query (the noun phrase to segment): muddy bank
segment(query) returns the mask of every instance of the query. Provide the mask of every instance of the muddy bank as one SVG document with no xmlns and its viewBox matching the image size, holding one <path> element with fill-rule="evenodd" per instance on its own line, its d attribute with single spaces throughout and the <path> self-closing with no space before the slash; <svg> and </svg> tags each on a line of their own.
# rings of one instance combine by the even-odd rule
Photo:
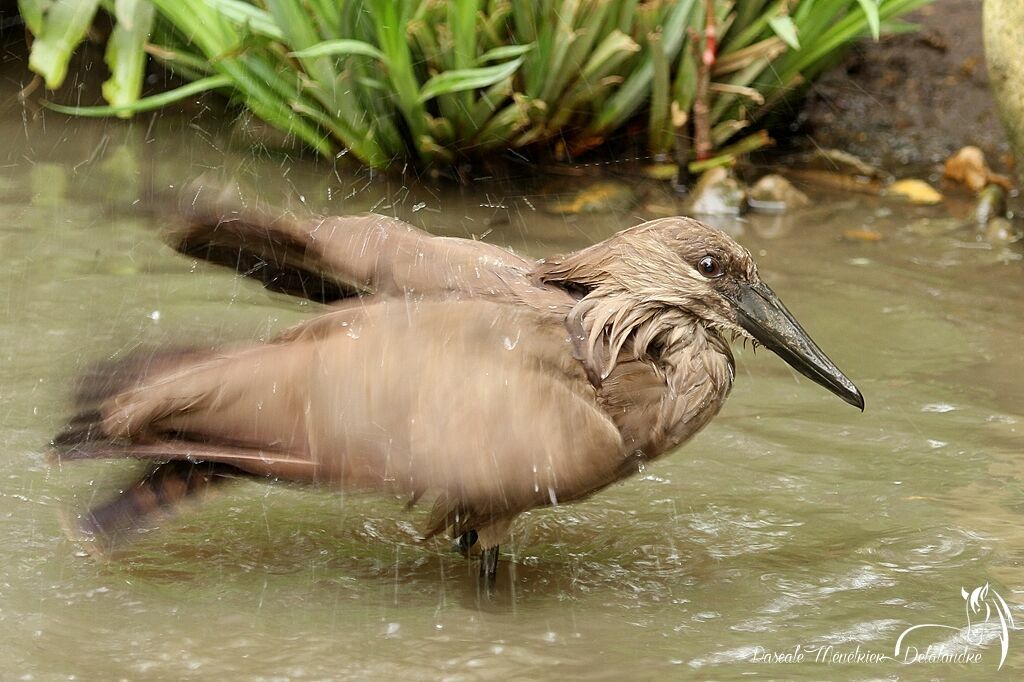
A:
<svg viewBox="0 0 1024 682">
<path fill-rule="evenodd" d="M 855 46 L 840 63 L 813 86 L 799 116 L 799 128 L 790 142 L 801 148 L 832 147 L 846 150 L 894 173 L 904 167 L 929 167 L 940 163 L 960 147 L 972 145 L 982 148 L 995 168 L 1005 171 L 1010 163 L 1010 150 L 989 86 L 983 46 L 981 0 L 940 0 L 909 16 L 908 20 L 920 26 L 919 32 L 885 37 L 878 42 L 863 41 Z"/>
</svg>

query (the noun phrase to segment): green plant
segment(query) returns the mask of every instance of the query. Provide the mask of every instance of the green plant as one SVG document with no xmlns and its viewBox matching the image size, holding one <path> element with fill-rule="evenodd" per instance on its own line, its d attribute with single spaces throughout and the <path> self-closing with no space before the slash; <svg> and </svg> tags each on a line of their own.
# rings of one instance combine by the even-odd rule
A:
<svg viewBox="0 0 1024 682">
<path fill-rule="evenodd" d="M 115 19 L 105 56 L 112 75 L 102 90 L 109 107 L 52 107 L 78 115 L 126 116 L 208 90 L 220 90 L 267 122 L 296 136 L 323 155 L 346 149 L 365 164 L 381 168 L 401 159 L 425 161 L 553 142 L 571 154 L 597 145 L 632 120 L 644 121 L 650 152 L 694 161 L 696 171 L 768 142 L 764 133 L 736 137 L 833 61 L 844 46 L 859 36 L 909 28 L 895 19 L 930 0 L 411 0 L 19 0 L 20 11 L 34 37 L 29 67 L 55 89 L 65 77 L 68 60 L 101 8 Z M 191 82 L 175 90 L 139 100 L 147 54 Z"/>
</svg>

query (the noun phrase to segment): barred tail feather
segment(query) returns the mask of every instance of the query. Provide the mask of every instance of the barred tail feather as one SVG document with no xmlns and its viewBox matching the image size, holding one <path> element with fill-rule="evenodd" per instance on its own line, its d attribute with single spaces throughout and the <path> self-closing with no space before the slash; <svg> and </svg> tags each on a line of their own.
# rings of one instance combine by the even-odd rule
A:
<svg viewBox="0 0 1024 682">
<path fill-rule="evenodd" d="M 81 514 L 65 516 L 65 529 L 70 539 L 86 542 L 92 553 L 101 555 L 109 553 L 128 542 L 140 532 L 178 514 L 190 501 L 196 501 L 210 491 L 231 480 L 244 476 L 237 468 L 221 463 L 172 461 L 155 466 L 137 481 L 106 502 L 96 506 Z"/>
</svg>

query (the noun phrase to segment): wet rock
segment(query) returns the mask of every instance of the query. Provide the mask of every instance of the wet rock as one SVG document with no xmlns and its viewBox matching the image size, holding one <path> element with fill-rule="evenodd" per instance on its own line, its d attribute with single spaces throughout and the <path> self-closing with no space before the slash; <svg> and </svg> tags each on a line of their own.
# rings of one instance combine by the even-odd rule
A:
<svg viewBox="0 0 1024 682">
<path fill-rule="evenodd" d="M 944 165 L 944 176 L 955 182 L 961 183 L 973 191 L 978 192 L 987 185 L 994 183 L 1008 189 L 1012 186 L 1009 178 L 991 171 L 987 164 L 984 152 L 976 146 L 965 146 L 947 159 Z"/>
<path fill-rule="evenodd" d="M 746 192 L 741 183 L 724 168 L 718 167 L 706 171 L 700 178 L 693 190 L 687 209 L 687 213 L 694 214 L 717 215 L 738 215 L 744 206 L 746 198 Z"/>
<path fill-rule="evenodd" d="M 1024 62 L 1021 58 L 1021 47 L 1024 43 L 1024 3 L 1019 0 L 985 0 L 983 7 L 984 34 L 985 50 L 992 91 L 995 96 L 1003 123 L 1018 160 L 1017 168 L 1020 179 L 1024 183 Z"/>
<path fill-rule="evenodd" d="M 776 174 L 769 174 L 759 179 L 749 190 L 748 203 L 753 211 L 765 213 L 779 213 L 804 207 L 810 205 L 810 199 L 802 192 L 793 186 L 786 178 Z"/>
<path fill-rule="evenodd" d="M 994 219 L 1004 217 L 1007 211 L 1006 194 L 1005 190 L 998 185 L 990 184 L 980 191 L 973 212 L 973 219 L 977 225 L 984 226 Z"/>
<path fill-rule="evenodd" d="M 638 201 L 633 189 L 622 183 L 607 181 L 599 181 L 579 191 L 567 199 L 549 203 L 546 207 L 547 211 L 554 214 L 571 215 L 590 213 L 604 213 L 625 210 L 630 208 Z"/>
<path fill-rule="evenodd" d="M 850 176 L 858 176 L 883 181 L 888 181 L 892 177 L 887 173 L 869 164 L 853 154 L 837 149 L 817 149 L 806 161 L 805 165 L 807 169 L 820 170 Z"/>
<path fill-rule="evenodd" d="M 926 205 L 933 205 L 941 202 L 943 198 L 941 194 L 925 182 L 918 179 L 905 179 L 894 182 L 887 189 L 887 193 L 902 197 L 915 204 Z"/>
<path fill-rule="evenodd" d="M 987 241 L 994 243 L 1009 243 L 1019 241 L 1024 235 L 1020 225 L 1003 217 L 998 217 L 991 220 L 988 224 L 985 230 L 985 237 Z"/>
</svg>

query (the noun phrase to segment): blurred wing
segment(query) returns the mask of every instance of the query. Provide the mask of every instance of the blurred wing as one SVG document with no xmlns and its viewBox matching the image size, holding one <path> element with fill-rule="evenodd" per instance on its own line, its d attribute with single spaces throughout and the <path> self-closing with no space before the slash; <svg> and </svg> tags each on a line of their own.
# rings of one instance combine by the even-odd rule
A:
<svg viewBox="0 0 1024 682">
<path fill-rule="evenodd" d="M 166 240 L 179 252 L 236 270 L 240 274 L 256 279 L 271 290 L 326 303 L 361 294 L 432 294 L 455 291 L 470 295 L 500 293 L 528 281 L 527 274 L 535 263 L 494 245 L 466 239 L 436 237 L 395 218 L 374 214 L 299 218 L 265 207 L 244 205 L 236 198 L 201 187 L 190 192 L 180 208 L 185 223 L 168 230 Z"/>
<path fill-rule="evenodd" d="M 347 319 L 333 312 L 334 331 L 290 341 L 240 349 L 171 372 L 113 396 L 101 405 L 99 426 L 109 442 L 108 456 L 136 456 L 223 462 L 250 473 L 303 481 L 323 481 L 347 488 L 392 489 L 415 494 L 431 489 L 443 494 L 447 508 L 472 511 L 473 519 L 497 518 L 534 507 L 579 499 L 619 479 L 623 456 L 622 437 L 572 354 L 569 339 L 559 319 L 514 306 L 474 300 L 411 305 L 399 300 L 352 308 Z"/>
</svg>

